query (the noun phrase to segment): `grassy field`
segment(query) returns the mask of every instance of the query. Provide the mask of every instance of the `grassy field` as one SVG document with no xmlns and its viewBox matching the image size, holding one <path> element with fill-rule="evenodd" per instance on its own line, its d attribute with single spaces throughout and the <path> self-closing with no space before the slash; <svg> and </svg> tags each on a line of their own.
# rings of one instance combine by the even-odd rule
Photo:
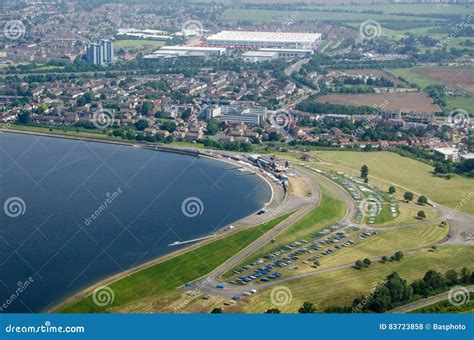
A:
<svg viewBox="0 0 474 340">
<path fill-rule="evenodd" d="M 152 47 L 157 49 L 158 48 L 164 46 L 165 42 L 164 41 L 148 40 L 116 40 L 118 41 L 114 41 L 114 47 L 118 49 L 123 48 L 132 48 L 141 49 L 148 45 L 152 46 Z"/>
<path fill-rule="evenodd" d="M 58 312 L 75 313 L 106 312 L 117 312 L 131 304 L 138 303 L 143 300 L 154 301 L 153 309 L 165 304 L 181 295 L 176 288 L 189 281 L 195 280 L 210 272 L 231 257 L 291 215 L 291 213 L 279 217 L 259 226 L 240 231 L 219 240 L 214 241 L 175 257 L 124 277 L 107 286 L 113 290 L 115 298 L 113 304 L 101 307 L 93 303 L 92 294 L 63 308 Z"/>
<path fill-rule="evenodd" d="M 460 176 L 455 176 L 450 180 L 437 177 L 432 174 L 433 169 L 430 165 L 405 157 L 389 152 L 384 152 L 364 153 L 348 151 L 316 151 L 311 154 L 322 160 L 338 165 L 346 170 L 353 171 L 358 173 L 362 165 L 366 164 L 369 168 L 369 177 L 374 176 L 378 178 L 380 182 L 385 182 L 387 186 L 391 184 L 395 184 L 404 189 L 425 195 L 436 202 L 453 208 L 458 206 L 465 195 L 472 191 L 474 181 Z M 464 206 L 459 206 L 459 210 L 472 214 L 474 213 L 474 200 L 469 200 Z"/>
<path fill-rule="evenodd" d="M 359 242 L 352 246 L 339 251 L 333 255 L 325 258 L 321 262 L 321 268 L 328 268 L 343 264 L 349 263 L 358 259 L 371 258 L 385 256 L 389 257 L 398 250 L 407 251 L 420 248 L 427 247 L 443 239 L 448 233 L 448 228 L 444 227 L 439 227 L 437 223 L 428 223 L 410 227 L 405 227 L 398 229 L 381 232 L 371 237 Z"/>
<path fill-rule="evenodd" d="M 452 246 L 439 248 L 434 252 L 426 251 L 408 256 L 400 262 L 375 263 L 365 270 L 343 269 L 307 278 L 284 284 L 292 293 L 291 303 L 278 307 L 282 312 L 293 313 L 306 301 L 314 303 L 318 311 L 322 311 L 326 308 L 333 305 L 346 306 L 351 305 L 355 297 L 368 293 L 389 274 L 395 271 L 403 278 L 409 282 L 422 277 L 430 268 L 443 273 L 449 269 L 460 270 L 463 266 L 474 270 L 474 247 L 456 247 Z M 236 309 L 251 313 L 261 313 L 272 307 L 270 296 L 271 288 L 247 301 L 243 301 Z"/>
<path fill-rule="evenodd" d="M 233 270 L 256 259 L 260 258 L 284 245 L 300 239 L 308 238 L 314 233 L 340 220 L 344 215 L 345 210 L 342 202 L 323 194 L 320 204 L 301 219 L 276 237 L 275 238 L 275 242 L 266 244 L 250 257 L 223 275 L 224 279 L 230 277 L 233 275 Z"/>
<path fill-rule="evenodd" d="M 474 313 L 474 293 L 470 293 L 470 298 L 466 303 L 459 306 L 455 306 L 448 301 L 443 301 L 427 306 L 417 309 L 410 313 L 470 313 L 470 314 Z"/>
<path fill-rule="evenodd" d="M 441 82 L 434 80 L 423 74 L 419 73 L 418 74 L 414 68 L 397 68 L 393 69 L 386 70 L 390 73 L 397 77 L 401 77 L 410 84 L 413 83 L 423 89 L 431 85 L 438 85 L 442 84 Z"/>
</svg>

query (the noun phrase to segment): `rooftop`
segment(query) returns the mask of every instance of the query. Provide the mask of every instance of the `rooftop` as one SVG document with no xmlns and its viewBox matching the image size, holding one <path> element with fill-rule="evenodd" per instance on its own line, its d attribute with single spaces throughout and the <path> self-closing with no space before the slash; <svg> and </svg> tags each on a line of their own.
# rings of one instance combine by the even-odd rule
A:
<svg viewBox="0 0 474 340">
<path fill-rule="evenodd" d="M 208 41 L 217 40 L 245 41 L 265 41 L 288 42 L 292 42 L 296 41 L 298 42 L 311 44 L 313 42 L 320 39 L 321 35 L 320 33 L 301 33 L 279 32 L 265 32 L 243 31 L 223 31 L 207 38 Z"/>
</svg>

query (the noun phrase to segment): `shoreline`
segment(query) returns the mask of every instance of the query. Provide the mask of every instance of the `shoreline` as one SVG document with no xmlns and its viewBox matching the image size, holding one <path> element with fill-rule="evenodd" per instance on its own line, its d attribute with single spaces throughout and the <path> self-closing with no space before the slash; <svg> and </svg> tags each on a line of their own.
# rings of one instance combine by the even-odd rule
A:
<svg viewBox="0 0 474 340">
<path fill-rule="evenodd" d="M 135 266 L 131 268 L 99 280 L 85 288 L 79 289 L 56 303 L 52 303 L 38 313 L 53 313 L 70 304 L 77 299 L 81 299 L 87 296 L 97 288 L 119 280 L 127 276 L 198 248 L 204 245 L 226 237 L 235 233 L 258 225 L 250 221 L 261 209 L 275 203 L 280 204 L 287 195 L 282 189 L 283 195 L 280 202 L 275 202 L 276 198 L 276 185 L 268 180 L 265 176 L 255 169 L 249 167 L 245 167 L 246 170 L 251 172 L 259 177 L 270 189 L 270 198 L 264 205 L 248 215 L 227 225 L 222 227 L 216 232 L 214 237 L 190 244 L 182 248 Z M 171 147 L 164 147 L 161 145 L 151 145 L 143 143 L 135 143 L 123 141 L 117 141 L 106 139 L 100 139 L 53 134 L 23 130 L 7 129 L 2 132 L 63 139 L 119 145 L 134 147 L 160 152 L 167 152 L 197 157 L 202 157 L 228 164 L 241 167 L 242 164 L 232 159 L 227 155 L 204 149 L 202 151 L 189 148 Z M 230 225 L 235 226 L 234 230 L 229 228 Z"/>
</svg>

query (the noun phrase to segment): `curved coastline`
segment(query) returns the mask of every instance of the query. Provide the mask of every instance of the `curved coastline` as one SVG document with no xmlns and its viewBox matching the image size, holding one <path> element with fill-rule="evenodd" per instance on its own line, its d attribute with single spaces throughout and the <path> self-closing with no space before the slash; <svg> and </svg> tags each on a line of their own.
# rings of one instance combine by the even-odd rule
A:
<svg viewBox="0 0 474 340">
<path fill-rule="evenodd" d="M 262 207 L 260 207 L 250 214 L 223 227 L 218 230 L 215 237 L 197 242 L 181 248 L 180 249 L 158 257 L 122 272 L 112 275 L 76 292 L 71 294 L 60 302 L 46 308 L 41 312 L 46 313 L 55 312 L 71 303 L 78 298 L 87 296 L 96 288 L 113 282 L 134 273 L 150 267 L 184 253 L 220 239 L 247 228 L 251 228 L 253 224 L 246 226 L 245 221 L 262 209 Z M 28 131 L 22 131 L 10 129 L 4 132 L 56 138 L 119 145 L 134 147 L 156 151 L 167 152 L 206 158 L 235 166 L 241 166 L 241 164 L 231 159 L 230 156 L 223 155 L 213 151 L 205 152 L 198 150 L 187 148 L 161 146 L 149 144 L 110 140 L 106 139 L 99 139 L 52 134 Z M 276 197 L 275 193 L 276 185 L 272 183 L 259 172 L 251 168 L 245 168 L 259 177 L 270 189 L 270 196 L 269 201 L 265 203 L 263 208 L 273 203 Z M 243 225 L 232 230 L 229 229 L 229 225 L 235 224 L 241 224 Z"/>
</svg>

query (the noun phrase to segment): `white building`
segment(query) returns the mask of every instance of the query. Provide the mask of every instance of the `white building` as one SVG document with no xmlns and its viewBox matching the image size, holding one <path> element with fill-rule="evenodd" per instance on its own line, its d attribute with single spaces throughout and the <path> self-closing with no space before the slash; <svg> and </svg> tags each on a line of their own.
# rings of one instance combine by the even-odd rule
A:
<svg viewBox="0 0 474 340">
<path fill-rule="evenodd" d="M 273 60 L 278 58 L 278 53 L 276 52 L 255 51 L 254 51 L 248 51 L 244 53 L 243 52 L 242 57 L 245 62 L 251 62 L 253 63 L 267 61 Z"/>
<path fill-rule="evenodd" d="M 454 162 L 458 161 L 459 157 L 459 150 L 455 148 L 435 148 L 434 151 L 437 154 L 443 157 L 445 161 L 446 160 L 452 161 Z"/>
<path fill-rule="evenodd" d="M 292 58 L 299 57 L 303 58 L 308 57 L 314 54 L 314 50 L 310 49 L 297 49 L 277 48 L 261 48 L 257 51 L 270 52 L 277 52 L 278 54 L 278 58 Z"/>
<path fill-rule="evenodd" d="M 221 56 L 226 54 L 226 49 L 221 47 L 205 47 L 183 46 L 164 46 L 157 50 L 151 55 L 144 57 L 147 59 L 157 59 L 169 57 L 206 57 Z"/>
<path fill-rule="evenodd" d="M 208 45 L 219 46 L 246 47 L 251 47 L 270 48 L 274 47 L 278 48 L 301 49 L 309 49 L 313 50 L 318 46 L 321 41 L 321 33 L 301 33 L 279 32 L 263 32 L 241 31 L 222 31 L 222 32 L 209 36 L 206 41 Z"/>
<path fill-rule="evenodd" d="M 239 122 L 254 125 L 262 125 L 264 121 L 267 117 L 267 108 L 259 106 L 254 106 L 250 108 L 244 108 L 238 105 L 232 105 L 230 106 L 214 106 L 207 108 L 206 115 L 206 119 L 216 119 L 224 121 Z"/>
</svg>

